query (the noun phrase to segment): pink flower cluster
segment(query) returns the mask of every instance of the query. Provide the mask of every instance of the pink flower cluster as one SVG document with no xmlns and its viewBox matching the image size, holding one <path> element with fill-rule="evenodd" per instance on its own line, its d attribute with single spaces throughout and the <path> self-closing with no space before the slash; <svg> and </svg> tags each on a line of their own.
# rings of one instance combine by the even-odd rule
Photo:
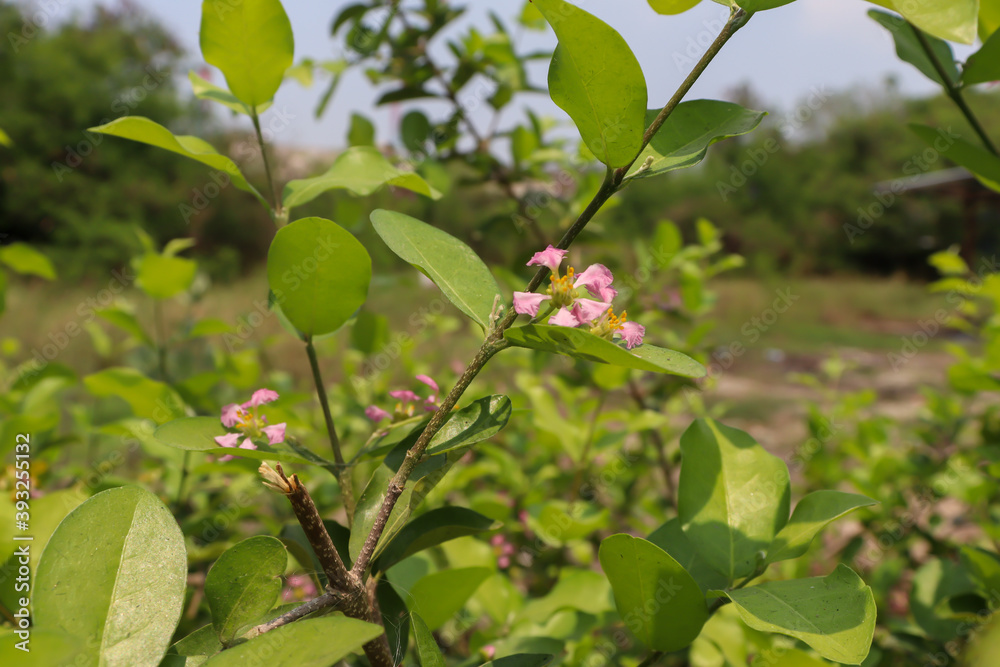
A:
<svg viewBox="0 0 1000 667">
<path fill-rule="evenodd" d="M 415 376 L 416 380 L 428 386 L 434 393 L 428 397 L 423 398 L 411 390 L 398 390 L 390 391 L 389 395 L 399 401 L 396 405 L 393 414 L 375 405 L 368 406 L 365 410 L 366 416 L 375 423 L 388 418 L 397 419 L 403 419 L 413 416 L 417 405 L 422 403 L 425 411 L 433 412 L 438 408 L 437 397 L 440 388 L 435 381 L 427 375 L 420 374 Z"/>
<path fill-rule="evenodd" d="M 505 569 L 511 566 L 511 558 L 516 552 L 516 547 L 506 539 L 504 535 L 500 534 L 496 534 L 491 537 L 490 543 L 498 557 L 497 562 L 499 569 Z"/>
<path fill-rule="evenodd" d="M 538 252 L 527 262 L 527 266 L 545 266 L 551 271 L 550 286 L 545 293 L 515 292 L 513 298 L 515 312 L 534 317 L 543 317 L 555 311 L 547 321 L 552 325 L 571 327 L 586 326 L 591 333 L 609 340 L 619 337 L 623 339 L 628 349 L 641 345 L 646 329 L 638 323 L 627 321 L 627 313 L 623 311 L 620 316 L 614 315 L 611 303 L 619 292 L 612 286 L 613 276 L 609 269 L 601 264 L 593 264 L 577 276 L 571 267 L 560 277 L 559 268 L 567 251 L 549 245 L 545 250 Z M 539 316 L 541 305 L 546 304 L 546 311 Z M 590 297 L 581 296 L 582 292 Z"/>
<path fill-rule="evenodd" d="M 314 598 L 317 594 L 317 588 L 313 580 L 310 576 L 303 574 L 293 574 L 286 577 L 286 582 L 287 586 L 282 590 L 282 602 L 286 603 L 303 601 Z"/>
<path fill-rule="evenodd" d="M 268 425 L 266 417 L 258 414 L 258 406 L 278 400 L 279 395 L 275 391 L 264 388 L 255 391 L 250 400 L 242 404 L 228 404 L 221 409 L 221 423 L 227 428 L 235 428 L 237 432 L 230 432 L 213 438 L 221 447 L 236 448 L 239 440 L 244 439 L 238 445 L 239 449 L 254 450 L 258 449 L 252 439 L 266 437 L 270 445 L 279 444 L 285 440 L 286 423 Z M 233 455 L 220 456 L 220 461 L 233 460 Z"/>
</svg>

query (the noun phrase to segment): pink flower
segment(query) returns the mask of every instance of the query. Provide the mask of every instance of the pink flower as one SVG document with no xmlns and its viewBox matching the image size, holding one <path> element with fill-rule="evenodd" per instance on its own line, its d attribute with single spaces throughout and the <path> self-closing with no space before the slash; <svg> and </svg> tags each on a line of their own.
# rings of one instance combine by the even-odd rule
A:
<svg viewBox="0 0 1000 667">
<path fill-rule="evenodd" d="M 422 374 L 415 375 L 415 379 L 430 387 L 435 393 L 439 391 L 439 387 L 433 379 L 426 375 Z"/>
<path fill-rule="evenodd" d="M 619 331 L 615 333 L 625 341 L 627 349 L 631 349 L 641 344 L 645 334 L 645 327 L 635 322 L 624 322 Z"/>
<path fill-rule="evenodd" d="M 288 575 L 286 579 L 287 586 L 282 590 L 282 598 L 283 602 L 294 602 L 313 598 L 317 594 L 317 590 L 312 578 L 307 575 L 299 574 Z"/>
<path fill-rule="evenodd" d="M 558 272 L 558 268 L 568 251 L 555 248 L 550 244 L 545 250 L 535 253 L 526 265 L 529 266 L 537 265 L 546 266 L 551 272 Z"/>
<path fill-rule="evenodd" d="M 552 298 L 550 295 L 524 292 L 514 292 L 513 297 L 514 311 L 519 314 L 526 314 L 533 317 L 537 315 L 541 303 Z"/>
<path fill-rule="evenodd" d="M 436 392 L 440 391 L 438 384 L 429 376 L 421 374 L 414 378 L 432 389 L 436 393 L 425 398 L 408 389 L 389 391 L 389 395 L 399 401 L 395 407 L 394 414 L 374 405 L 368 406 L 365 410 L 366 417 L 377 423 L 388 417 L 406 418 L 412 417 L 418 404 L 422 403 L 425 410 L 433 412 L 438 408 Z"/>
<path fill-rule="evenodd" d="M 573 327 L 577 326 L 582 323 L 573 312 L 573 311 L 565 307 L 561 307 L 558 312 L 549 319 L 549 324 L 558 326 Z"/>
<path fill-rule="evenodd" d="M 270 389 L 259 389 L 253 393 L 250 401 L 242 404 L 228 404 L 222 408 L 220 418 L 222 425 L 227 428 L 235 428 L 237 432 L 230 432 L 213 438 L 223 448 L 237 448 L 256 451 L 257 447 L 253 440 L 266 438 L 270 445 L 279 444 L 285 440 L 286 423 L 268 425 L 266 417 L 258 414 L 258 406 L 277 400 L 279 395 Z M 218 460 L 227 461 L 233 459 L 233 455 L 224 455 Z"/>
<path fill-rule="evenodd" d="M 588 299 L 577 299 L 573 307 L 573 313 L 581 323 L 588 323 L 598 318 L 610 309 L 611 305 L 610 303 L 601 302 Z"/>
<path fill-rule="evenodd" d="M 613 281 L 613 276 L 609 269 L 601 264 L 593 264 L 580 274 L 573 286 L 586 288 L 593 296 L 602 297 L 602 290 L 609 288 Z M 616 296 L 618 292 L 613 290 Z"/>
<path fill-rule="evenodd" d="M 374 422 L 378 422 L 386 418 L 392 417 L 390 413 L 374 405 L 370 405 L 365 410 L 365 415 Z"/>
</svg>

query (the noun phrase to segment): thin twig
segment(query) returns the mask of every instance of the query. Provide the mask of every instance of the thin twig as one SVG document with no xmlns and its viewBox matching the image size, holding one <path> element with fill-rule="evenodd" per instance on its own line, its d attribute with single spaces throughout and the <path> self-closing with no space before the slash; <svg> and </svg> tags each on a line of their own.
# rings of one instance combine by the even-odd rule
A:
<svg viewBox="0 0 1000 667">
<path fill-rule="evenodd" d="M 657 453 L 659 464 L 664 477 L 669 503 L 672 507 L 676 507 L 676 490 L 673 478 L 673 470 L 666 453 L 666 445 L 660 432 L 655 429 L 649 429 L 643 432 L 647 433 L 652 440 Z M 633 380 L 629 380 L 629 393 L 641 410 L 648 410 L 648 405 L 639 385 Z"/>
<path fill-rule="evenodd" d="M 261 154 L 266 177 L 273 197 L 273 214 L 277 222 L 283 219 L 283 213 L 281 203 L 281 198 L 275 181 L 273 177 L 259 120 L 259 117 L 255 108 L 251 108 L 251 116 Z"/>
<path fill-rule="evenodd" d="M 943 64 L 935 53 L 923 31 L 909 22 L 922 49 L 941 79 L 946 93 L 959 108 L 984 145 L 992 154 L 1000 156 L 997 149 L 974 113 L 965 100 L 961 89 L 944 68 Z"/>
<path fill-rule="evenodd" d="M 343 456 L 340 442 L 332 416 L 327 395 L 322 377 L 316 352 L 311 337 L 306 339 L 306 350 L 309 360 L 316 389 L 321 405 L 330 442 L 338 472 L 338 481 L 340 485 L 342 498 L 348 521 L 348 527 L 351 527 L 355 506 L 355 502 L 351 472 L 346 464 Z"/>
<path fill-rule="evenodd" d="M 588 458 L 595 438 L 597 423 L 603 408 L 607 393 L 606 391 L 601 391 L 599 397 L 598 402 L 592 414 L 585 442 L 571 486 L 569 495 L 571 501 L 576 499 L 580 490 L 585 472 L 589 466 Z"/>
<path fill-rule="evenodd" d="M 640 667 L 650 667 L 660 660 L 663 657 L 664 653 L 660 651 L 656 651 L 652 653 L 637 666 Z"/>
<path fill-rule="evenodd" d="M 329 590 L 313 599 L 268 622 L 254 627 L 247 633 L 246 638 L 250 639 L 295 621 L 314 612 L 343 603 L 346 599 L 346 595 L 340 591 Z"/>
</svg>

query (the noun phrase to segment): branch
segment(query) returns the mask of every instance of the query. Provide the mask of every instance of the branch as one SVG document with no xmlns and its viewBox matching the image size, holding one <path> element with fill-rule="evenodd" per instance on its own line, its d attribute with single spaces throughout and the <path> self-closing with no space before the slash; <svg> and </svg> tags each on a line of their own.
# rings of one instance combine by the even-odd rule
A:
<svg viewBox="0 0 1000 667">
<path fill-rule="evenodd" d="M 254 627 L 247 633 L 246 638 L 250 639 L 295 621 L 317 611 L 333 606 L 338 606 L 346 600 L 346 596 L 343 592 L 328 590 L 327 592 L 266 623 Z"/>
<path fill-rule="evenodd" d="M 386 494 L 375 521 L 353 566 L 351 574 L 360 578 L 366 569 L 396 502 L 401 494 L 410 475 L 433 437 L 443 425 L 454 406 L 475 377 L 495 354 L 509 346 L 502 333 L 511 326 L 518 314 L 511 308 L 506 315 L 489 333 L 482 346 L 457 383 L 433 415 L 427 426 L 406 455 L 399 469 L 390 482 Z M 643 145 L 637 153 L 636 159 L 690 88 L 736 30 L 743 26 L 751 16 L 741 9 L 734 9 L 722 32 L 644 134 Z M 567 249 L 608 199 L 620 189 L 625 172 L 635 159 L 630 164 L 616 170 L 608 168 L 604 182 L 589 204 L 555 247 Z M 532 292 L 538 289 L 550 271 L 542 266 L 529 283 L 526 291 Z"/>
<path fill-rule="evenodd" d="M 269 187 L 272 193 L 273 201 L 273 213 L 275 220 L 280 226 L 287 215 L 282 208 L 280 194 L 273 178 L 267 154 L 265 142 L 263 137 L 257 112 L 255 108 L 251 108 L 251 117 L 260 149 L 264 168 Z"/>
<path fill-rule="evenodd" d="M 922 49 L 943 82 L 946 93 L 959 108 L 984 145 L 993 155 L 1000 156 L 997 149 L 974 113 L 965 100 L 960 87 L 953 82 L 950 75 L 946 71 L 923 31 L 911 23 L 907 23 L 913 31 Z"/>
</svg>

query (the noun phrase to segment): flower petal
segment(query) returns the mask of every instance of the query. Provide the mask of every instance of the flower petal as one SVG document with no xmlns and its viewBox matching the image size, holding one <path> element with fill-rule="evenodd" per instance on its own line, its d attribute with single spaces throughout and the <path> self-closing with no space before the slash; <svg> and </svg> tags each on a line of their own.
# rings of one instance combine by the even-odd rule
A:
<svg viewBox="0 0 1000 667">
<path fill-rule="evenodd" d="M 635 322 L 629 321 L 624 323 L 621 330 L 615 333 L 623 338 L 628 349 L 630 349 L 641 344 L 643 340 L 645 332 L 645 327 Z"/>
<path fill-rule="evenodd" d="M 609 269 L 601 264 L 594 264 L 578 275 L 574 283 L 574 287 L 578 288 L 582 287 L 587 289 L 593 296 L 601 296 L 601 290 L 610 286 L 613 281 L 613 276 Z"/>
<path fill-rule="evenodd" d="M 555 248 L 550 244 L 545 250 L 535 253 L 527 263 L 526 266 L 540 265 L 545 266 L 555 273 L 568 251 Z"/>
<path fill-rule="evenodd" d="M 239 448 L 250 450 L 257 450 L 257 447 L 248 436 L 239 446 Z"/>
<path fill-rule="evenodd" d="M 264 388 L 255 391 L 252 396 L 250 401 L 243 404 L 243 408 L 252 407 L 256 407 L 262 404 L 272 402 L 279 398 L 278 392 Z"/>
<path fill-rule="evenodd" d="M 389 396 L 405 402 L 418 402 L 422 400 L 421 397 L 411 390 L 395 390 L 389 392 Z"/>
<path fill-rule="evenodd" d="M 608 286 L 609 287 L 600 288 L 598 296 L 600 300 L 609 304 L 616 298 L 618 294 L 618 290 L 612 287 Z"/>
<path fill-rule="evenodd" d="M 610 308 L 611 304 L 582 298 L 576 300 L 573 305 L 573 315 L 582 323 L 589 323 L 601 316 Z"/>
<path fill-rule="evenodd" d="M 236 425 L 243 415 L 243 408 L 238 404 L 233 403 L 223 407 L 221 411 L 221 422 L 225 427 L 230 428 L 234 427 Z"/>
<path fill-rule="evenodd" d="M 269 444 L 273 445 L 278 444 L 283 442 L 285 438 L 286 427 L 286 423 L 282 423 L 273 425 L 262 428 L 263 432 L 268 438 Z"/>
<path fill-rule="evenodd" d="M 422 374 L 418 374 L 414 378 L 421 382 L 433 389 L 434 392 L 438 392 L 439 388 L 438 384 L 431 378 L 429 376 Z"/>
<path fill-rule="evenodd" d="M 533 317 L 537 315 L 541 302 L 551 299 L 551 296 L 542 294 L 526 292 L 513 292 L 513 302 L 515 313 L 529 315 Z"/>
<path fill-rule="evenodd" d="M 562 307 L 559 311 L 548 320 L 549 324 L 558 326 L 575 327 L 581 323 L 576 316 L 567 307 Z"/>
<path fill-rule="evenodd" d="M 213 440 L 222 447 L 236 447 L 238 441 L 241 435 L 237 433 L 228 433 L 221 436 L 216 436 Z"/>
<path fill-rule="evenodd" d="M 372 404 L 365 409 L 365 416 L 374 422 L 378 422 L 391 417 L 390 413 Z"/>
</svg>

